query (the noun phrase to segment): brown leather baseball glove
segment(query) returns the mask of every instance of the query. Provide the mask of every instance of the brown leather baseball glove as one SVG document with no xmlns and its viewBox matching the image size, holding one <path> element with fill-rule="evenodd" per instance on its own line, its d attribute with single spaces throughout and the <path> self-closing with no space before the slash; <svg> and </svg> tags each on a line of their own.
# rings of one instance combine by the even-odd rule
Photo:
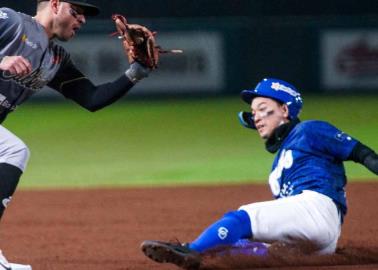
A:
<svg viewBox="0 0 378 270">
<path fill-rule="evenodd" d="M 117 31 L 118 36 L 122 39 L 125 53 L 127 56 L 130 64 L 136 61 L 146 67 L 152 69 L 156 69 L 158 65 L 160 53 L 181 53 L 181 50 L 162 50 L 161 47 L 156 44 L 155 38 L 156 32 L 152 32 L 147 28 L 141 25 L 135 24 L 129 24 L 124 16 L 117 14 L 113 14 L 112 18 L 115 23 Z"/>
</svg>

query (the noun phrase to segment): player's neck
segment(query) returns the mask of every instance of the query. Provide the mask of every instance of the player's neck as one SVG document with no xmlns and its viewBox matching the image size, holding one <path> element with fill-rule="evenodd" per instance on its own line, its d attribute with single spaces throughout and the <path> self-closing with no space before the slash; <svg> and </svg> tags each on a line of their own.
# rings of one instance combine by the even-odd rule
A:
<svg viewBox="0 0 378 270">
<path fill-rule="evenodd" d="M 53 21 L 49 15 L 41 11 L 42 12 L 37 12 L 37 14 L 33 17 L 44 29 L 49 39 L 55 38 L 52 30 L 53 28 Z"/>
<path fill-rule="evenodd" d="M 279 126 L 275 129 L 270 137 L 266 140 L 265 145 L 267 151 L 271 153 L 274 153 L 278 151 L 284 141 L 291 131 L 300 121 L 298 118 L 294 118 L 289 122 L 287 122 Z"/>
</svg>

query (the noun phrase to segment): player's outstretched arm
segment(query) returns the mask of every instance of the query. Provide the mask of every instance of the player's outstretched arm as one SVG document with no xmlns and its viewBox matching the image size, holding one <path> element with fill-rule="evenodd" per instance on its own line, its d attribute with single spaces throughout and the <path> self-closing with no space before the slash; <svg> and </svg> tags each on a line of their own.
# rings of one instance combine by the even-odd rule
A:
<svg viewBox="0 0 378 270">
<path fill-rule="evenodd" d="M 66 97 L 73 100 L 83 107 L 91 111 L 96 111 L 111 104 L 123 96 L 133 87 L 135 83 L 148 76 L 150 72 L 158 67 L 159 58 L 159 54 L 164 53 L 181 53 L 181 50 L 164 50 L 156 44 L 155 37 L 156 33 L 141 25 L 132 24 L 128 24 L 126 18 L 121 15 L 113 15 L 113 19 L 117 30 L 116 34 L 120 37 L 130 65 L 129 69 L 124 74 L 114 81 L 96 86 L 77 69 L 69 58 L 66 58 L 64 63 L 54 79 L 49 86 L 57 90 Z"/>
<path fill-rule="evenodd" d="M 69 60 L 59 72 L 52 82 L 48 83 L 50 87 L 58 91 L 67 98 L 73 100 L 81 106 L 93 112 L 103 108 L 113 103 L 128 93 L 131 88 L 140 80 L 148 76 L 149 70 L 148 68 L 144 67 L 137 62 L 132 63 L 127 71 L 115 80 L 113 81 L 95 86 L 82 72 L 77 69 L 73 63 Z"/>
<path fill-rule="evenodd" d="M 378 175 L 378 155 L 370 148 L 360 142 L 359 141 L 353 149 L 348 159 L 348 160 L 352 160 L 361 164 L 362 164 L 371 171 L 377 175 Z"/>
</svg>

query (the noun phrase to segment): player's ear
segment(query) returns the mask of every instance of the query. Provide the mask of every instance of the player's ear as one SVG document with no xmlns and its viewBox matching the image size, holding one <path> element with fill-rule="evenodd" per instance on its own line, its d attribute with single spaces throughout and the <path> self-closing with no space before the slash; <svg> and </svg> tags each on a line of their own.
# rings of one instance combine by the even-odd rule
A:
<svg viewBox="0 0 378 270">
<path fill-rule="evenodd" d="M 60 1 L 61 0 L 50 0 L 50 5 L 51 9 L 55 15 L 56 14 L 57 14 L 59 9 Z"/>
<path fill-rule="evenodd" d="M 285 118 L 289 118 L 289 109 L 287 104 L 282 104 L 281 109 L 282 107 L 283 115 Z"/>
</svg>

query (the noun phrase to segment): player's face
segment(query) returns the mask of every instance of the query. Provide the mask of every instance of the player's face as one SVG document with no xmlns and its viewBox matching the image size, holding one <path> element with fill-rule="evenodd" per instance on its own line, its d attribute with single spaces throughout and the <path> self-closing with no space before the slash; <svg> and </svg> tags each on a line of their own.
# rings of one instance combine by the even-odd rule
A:
<svg viewBox="0 0 378 270">
<path fill-rule="evenodd" d="M 84 12 L 80 7 L 64 2 L 60 2 L 58 10 L 54 24 L 54 31 L 55 35 L 59 40 L 63 41 L 67 41 L 74 37 L 76 33 L 86 21 L 85 17 L 83 13 Z"/>
<path fill-rule="evenodd" d="M 268 139 L 272 135 L 274 130 L 279 126 L 284 123 L 288 123 L 288 108 L 286 104 L 281 104 L 274 100 L 269 98 L 261 97 L 257 97 L 253 99 L 251 106 L 251 110 L 256 128 L 261 138 Z"/>
</svg>

